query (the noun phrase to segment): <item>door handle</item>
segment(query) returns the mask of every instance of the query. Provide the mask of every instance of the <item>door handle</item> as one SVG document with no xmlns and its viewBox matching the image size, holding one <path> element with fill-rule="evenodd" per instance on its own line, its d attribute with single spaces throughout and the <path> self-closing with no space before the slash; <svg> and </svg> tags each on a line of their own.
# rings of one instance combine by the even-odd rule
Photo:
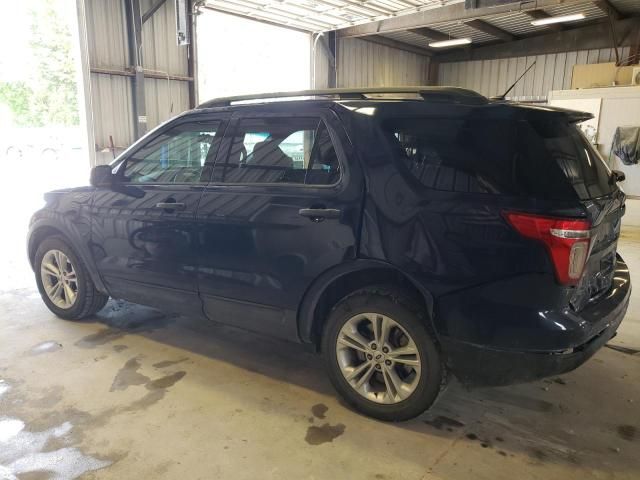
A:
<svg viewBox="0 0 640 480">
<path fill-rule="evenodd" d="M 184 203 L 170 202 L 160 202 L 155 205 L 156 208 L 168 210 L 183 210 L 187 207 Z"/>
<path fill-rule="evenodd" d="M 341 214 L 341 210 L 337 209 L 325 208 L 304 208 L 299 210 L 299 215 L 308 218 L 312 221 L 317 223 L 322 221 L 325 219 L 334 219 L 339 218 Z"/>
</svg>

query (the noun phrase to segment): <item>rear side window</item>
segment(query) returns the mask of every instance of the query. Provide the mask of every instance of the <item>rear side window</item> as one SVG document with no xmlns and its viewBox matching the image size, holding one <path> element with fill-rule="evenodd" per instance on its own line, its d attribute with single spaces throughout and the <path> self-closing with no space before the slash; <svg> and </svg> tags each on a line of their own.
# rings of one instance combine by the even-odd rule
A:
<svg viewBox="0 0 640 480">
<path fill-rule="evenodd" d="M 573 125 L 568 124 L 563 116 L 546 113 L 542 115 L 527 115 L 514 118 L 491 118 L 475 115 L 464 118 L 400 118 L 384 120 L 383 127 L 401 165 L 421 186 L 440 191 L 492 194 L 538 196 L 555 199 L 572 199 L 577 192 L 580 198 L 593 198 L 610 192 L 607 167 L 584 140 Z"/>
<path fill-rule="evenodd" d="M 340 174 L 340 167 L 335 149 L 325 124 L 319 118 L 281 117 L 272 117 L 261 119 L 244 119 L 239 122 L 235 129 L 229 154 L 225 161 L 216 164 L 214 171 L 214 181 L 239 184 L 272 184 L 331 185 L 338 181 Z"/>
</svg>

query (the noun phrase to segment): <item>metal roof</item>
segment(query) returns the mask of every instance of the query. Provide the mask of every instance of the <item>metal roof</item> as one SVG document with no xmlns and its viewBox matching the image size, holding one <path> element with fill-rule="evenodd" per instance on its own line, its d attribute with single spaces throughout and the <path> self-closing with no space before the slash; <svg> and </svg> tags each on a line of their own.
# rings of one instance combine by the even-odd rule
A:
<svg viewBox="0 0 640 480">
<path fill-rule="evenodd" d="M 532 18 L 525 13 L 515 11 L 497 15 L 483 17 L 482 20 L 490 24 L 516 36 L 524 36 L 541 34 L 547 31 L 545 26 L 535 26 L 531 24 Z M 543 10 L 551 16 L 556 16 L 580 13 L 585 15 L 586 19 L 566 25 L 577 26 L 581 23 L 589 23 L 605 19 L 607 15 L 592 2 L 563 5 L 558 5 L 546 8 Z M 460 21 L 429 25 L 429 28 L 457 38 L 469 37 L 476 44 L 495 42 L 496 38 L 485 33 L 477 31 Z M 381 34 L 382 36 L 426 49 L 430 40 L 422 36 L 407 31 L 405 32 L 392 32 Z M 611 4 L 623 14 L 631 15 L 640 14 L 640 0 L 610 0 Z"/>
<path fill-rule="evenodd" d="M 254 19 L 278 24 L 284 26 L 314 32 L 333 30 L 431 9 L 453 4 L 464 2 L 464 0 L 207 0 L 207 6 L 214 9 Z"/>
<path fill-rule="evenodd" d="M 464 0 L 207 0 L 207 6 L 214 9 L 254 19 L 311 32 L 334 30 L 377 21 L 464 2 Z M 522 12 L 514 11 L 506 13 L 482 17 L 482 20 L 516 36 L 534 35 L 545 31 L 545 27 L 531 25 L 531 17 Z M 543 9 L 551 16 L 584 13 L 586 18 L 580 22 L 571 23 L 572 26 L 604 19 L 607 15 L 590 0 L 584 2 L 552 6 Z M 470 37 L 474 44 L 495 42 L 496 38 L 473 28 L 460 21 L 445 22 L 427 25 L 432 29 L 453 37 Z M 383 33 L 379 35 L 398 41 L 420 47 L 426 48 L 430 40 L 423 36 L 407 31 Z M 624 15 L 640 15 L 640 0 L 609 0 L 612 6 Z"/>
</svg>

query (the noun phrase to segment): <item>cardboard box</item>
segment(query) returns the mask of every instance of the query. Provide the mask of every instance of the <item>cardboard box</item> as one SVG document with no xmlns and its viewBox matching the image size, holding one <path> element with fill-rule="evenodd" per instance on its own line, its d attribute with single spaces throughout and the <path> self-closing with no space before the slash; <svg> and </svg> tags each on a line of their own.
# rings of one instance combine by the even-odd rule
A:
<svg viewBox="0 0 640 480">
<path fill-rule="evenodd" d="M 615 62 L 607 63 L 580 65 L 574 65 L 573 70 L 571 88 L 576 89 L 602 87 L 607 87 L 623 85 L 631 85 L 633 66 L 616 66 Z"/>
</svg>

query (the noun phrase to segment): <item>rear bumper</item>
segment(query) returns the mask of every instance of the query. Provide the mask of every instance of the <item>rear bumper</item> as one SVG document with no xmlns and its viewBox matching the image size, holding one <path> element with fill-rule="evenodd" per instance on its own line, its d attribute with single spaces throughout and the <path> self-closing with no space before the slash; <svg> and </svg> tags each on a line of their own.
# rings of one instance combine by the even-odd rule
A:
<svg viewBox="0 0 640 480">
<path fill-rule="evenodd" d="M 464 341 L 445 336 L 440 339 L 448 366 L 461 382 L 468 384 L 497 386 L 530 381 L 571 371 L 585 362 L 615 335 L 628 307 L 631 291 L 630 277 L 625 263 L 618 257 L 613 285 L 607 294 L 578 313 L 571 313 L 572 317 L 588 328 L 583 329 L 584 342 L 576 344 L 574 334 L 567 332 L 566 343 L 563 347 L 546 350 L 506 349 Z"/>
</svg>

